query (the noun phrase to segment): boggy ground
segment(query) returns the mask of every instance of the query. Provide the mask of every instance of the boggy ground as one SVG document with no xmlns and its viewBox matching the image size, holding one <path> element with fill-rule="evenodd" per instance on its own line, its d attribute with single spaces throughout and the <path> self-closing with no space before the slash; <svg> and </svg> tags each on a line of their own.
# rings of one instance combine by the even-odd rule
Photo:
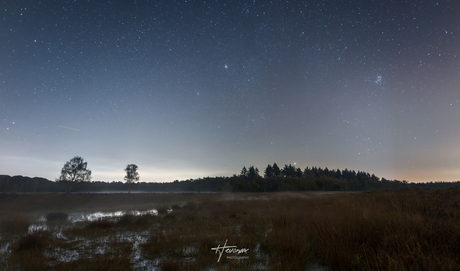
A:
<svg viewBox="0 0 460 271">
<path fill-rule="evenodd" d="M 70 195 L 50 194 L 17 195 L 0 194 L 0 260 L 0 270 L 209 270 L 460 270 L 460 188 L 434 190 L 418 189 L 356 193 L 325 193 L 303 192 L 299 193 L 183 194 L 77 194 Z M 157 208 L 158 214 L 132 215 L 73 223 L 66 219 L 68 214 L 76 212 L 112 211 L 119 210 L 147 210 Z M 226 243 L 228 247 L 235 245 L 241 254 L 223 252 L 218 262 L 220 251 L 211 250 Z M 46 215 L 46 227 L 31 231 L 30 225 L 36 222 L 40 215 Z"/>
</svg>

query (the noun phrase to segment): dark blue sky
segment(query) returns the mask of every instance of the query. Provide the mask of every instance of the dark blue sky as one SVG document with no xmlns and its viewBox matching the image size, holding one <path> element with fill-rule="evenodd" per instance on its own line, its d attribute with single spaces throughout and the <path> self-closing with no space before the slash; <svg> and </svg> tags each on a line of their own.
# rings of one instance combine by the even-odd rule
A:
<svg viewBox="0 0 460 271">
<path fill-rule="evenodd" d="M 122 181 L 126 164 L 138 164 L 141 181 L 169 181 L 210 176 L 231 176 L 245 166 L 254 165 L 263 171 L 267 164 L 295 164 L 299 167 L 315 166 L 366 171 L 385 178 L 413 181 L 455 181 L 460 179 L 460 83 L 460 3 L 456 1 L 118 1 L 34 1 L 4 1 L 1 11 L 0 57 L 0 174 L 38 176 L 55 180 L 65 162 L 76 156 L 84 157 L 93 173 L 93 180 Z"/>
</svg>

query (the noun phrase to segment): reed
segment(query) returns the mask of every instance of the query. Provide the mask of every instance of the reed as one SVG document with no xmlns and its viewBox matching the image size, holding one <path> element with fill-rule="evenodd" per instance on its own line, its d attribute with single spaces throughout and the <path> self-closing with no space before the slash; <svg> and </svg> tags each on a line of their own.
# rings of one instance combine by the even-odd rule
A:
<svg viewBox="0 0 460 271">
<path fill-rule="evenodd" d="M 269 193 L 215 194 L 107 195 L 1 195 L 0 207 L 9 206 L 8 212 L 0 208 L 0 213 L 9 214 L 0 221 L 2 236 L 15 236 L 11 252 L 0 261 L 0 269 L 29 270 L 129 270 L 134 268 L 133 253 L 137 235 L 143 234 L 145 240 L 138 244 L 141 258 L 157 261 L 160 270 L 201 270 L 211 268 L 217 270 L 305 270 L 321 267 L 331 270 L 460 270 L 460 188 L 434 190 L 424 189 L 409 189 L 360 193 Z M 110 218 L 74 224 L 64 223 L 66 214 L 72 211 L 93 209 L 99 211 L 98 204 L 114 210 L 161 207 L 158 215 L 135 216 L 130 213 L 119 218 Z M 67 239 L 59 237 L 56 233 L 58 226 L 39 232 L 28 234 L 26 230 L 37 214 L 37 210 L 47 213 L 48 220 L 63 227 L 62 233 Z M 248 249 L 247 257 L 235 259 L 224 253 L 219 262 L 217 253 L 211 249 L 225 244 Z M 61 261 L 49 251 L 78 252 L 80 258 Z M 48 208 L 64 197 L 70 200 L 58 208 Z M 29 209 L 24 206 L 31 203 L 39 204 Z"/>
</svg>

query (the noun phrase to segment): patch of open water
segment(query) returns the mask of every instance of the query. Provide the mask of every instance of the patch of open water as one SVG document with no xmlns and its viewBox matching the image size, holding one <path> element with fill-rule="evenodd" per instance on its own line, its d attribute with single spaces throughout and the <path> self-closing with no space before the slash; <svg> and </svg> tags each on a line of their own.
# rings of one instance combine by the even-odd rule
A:
<svg viewBox="0 0 460 271">
<path fill-rule="evenodd" d="M 52 238 L 67 240 L 65 241 L 79 243 L 70 249 L 56 247 L 45 251 L 45 255 L 50 258 L 55 259 L 54 263 L 63 262 L 67 262 L 76 260 L 83 256 L 103 254 L 110 248 L 110 243 L 115 239 L 118 241 L 132 243 L 132 251 L 131 260 L 133 264 L 134 270 L 158 270 L 159 259 L 155 260 L 147 260 L 142 257 L 140 246 L 148 240 L 149 231 L 137 232 L 121 232 L 116 234 L 116 236 L 102 237 L 95 239 L 88 240 L 83 238 L 74 238 L 71 240 L 63 234 L 63 230 L 74 225 L 75 223 L 88 221 L 89 222 L 96 221 L 100 219 L 117 219 L 127 214 L 136 216 L 147 215 L 158 215 L 158 212 L 155 208 L 150 210 L 142 211 L 137 210 L 127 211 L 103 212 L 80 212 L 70 213 L 66 219 L 67 225 L 65 224 L 53 228 Z M 41 215 L 34 224 L 29 225 L 28 233 L 51 230 L 45 215 Z M 0 248 L 0 255 L 10 253 L 10 249 L 11 243 L 7 243 Z M 168 213 L 172 211 L 171 208 Z"/>
<path fill-rule="evenodd" d="M 70 213 L 67 218 L 67 221 L 72 223 L 88 221 L 89 222 L 95 221 L 100 219 L 111 218 L 119 218 L 127 214 L 137 216 L 150 214 L 148 215 L 158 215 L 158 211 L 155 209 L 150 209 L 152 210 L 140 211 L 136 210 L 128 211 L 103 212 L 80 212 Z M 48 222 L 45 215 L 41 215 L 36 221 L 35 223 L 30 225 L 28 231 L 29 233 L 33 233 L 38 231 L 42 231 L 49 230 L 47 223 Z"/>
</svg>

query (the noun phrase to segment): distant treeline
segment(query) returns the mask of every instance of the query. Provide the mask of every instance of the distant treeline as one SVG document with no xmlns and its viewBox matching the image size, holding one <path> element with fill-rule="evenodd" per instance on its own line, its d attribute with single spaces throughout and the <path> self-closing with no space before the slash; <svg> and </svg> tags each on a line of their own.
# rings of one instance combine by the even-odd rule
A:
<svg viewBox="0 0 460 271">
<path fill-rule="evenodd" d="M 316 190 L 329 191 L 365 191 L 403 188 L 407 187 L 430 188 L 449 188 L 455 186 L 460 186 L 460 181 L 450 182 L 407 183 L 407 181 L 389 180 L 361 171 L 356 172 L 348 169 L 341 170 L 337 169 L 333 170 L 327 168 L 316 167 L 301 169 L 291 165 L 286 165 L 281 169 L 275 164 L 267 166 L 262 176 L 257 168 L 250 166 L 249 168 L 243 167 L 239 175 L 234 174 L 230 177 L 209 177 L 162 183 L 153 183 L 139 182 L 132 185 L 131 191 L 146 192 L 255 192 Z M 17 176 L 0 175 L 0 192 L 9 193 L 57 193 L 66 192 L 66 182 L 52 181 L 44 178 Z M 122 182 L 110 182 L 93 181 L 76 183 L 71 192 L 123 192 L 128 190 L 127 184 Z"/>
</svg>

